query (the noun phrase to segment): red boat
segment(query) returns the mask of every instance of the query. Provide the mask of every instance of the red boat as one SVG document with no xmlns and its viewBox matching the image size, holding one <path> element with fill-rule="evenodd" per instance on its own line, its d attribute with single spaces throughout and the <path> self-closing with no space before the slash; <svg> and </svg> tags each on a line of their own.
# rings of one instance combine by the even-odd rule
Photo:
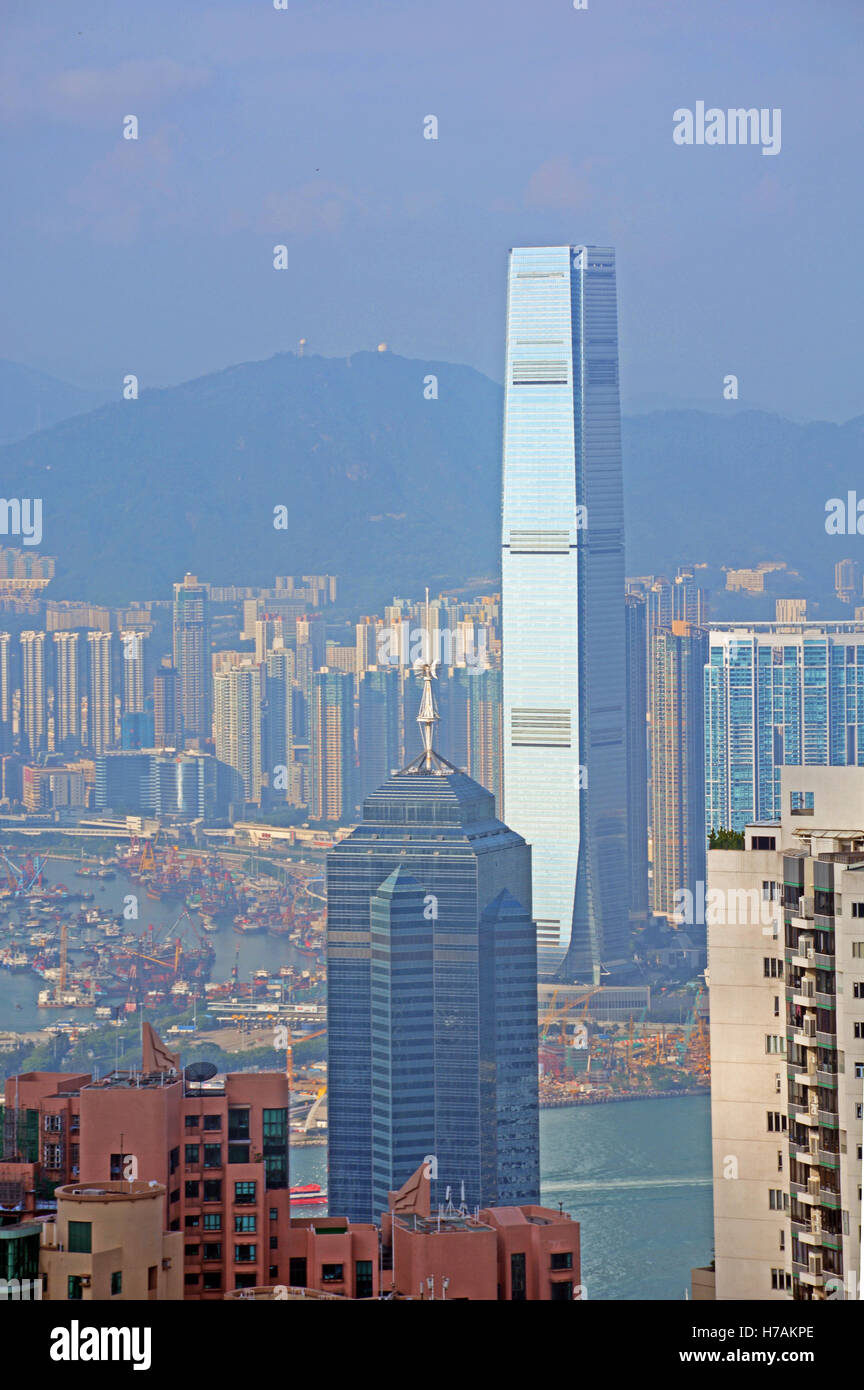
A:
<svg viewBox="0 0 864 1390">
<path fill-rule="evenodd" d="M 290 1202 L 292 1206 L 307 1205 L 322 1205 L 327 1203 L 327 1193 L 323 1192 L 319 1184 L 308 1184 L 290 1187 Z"/>
</svg>

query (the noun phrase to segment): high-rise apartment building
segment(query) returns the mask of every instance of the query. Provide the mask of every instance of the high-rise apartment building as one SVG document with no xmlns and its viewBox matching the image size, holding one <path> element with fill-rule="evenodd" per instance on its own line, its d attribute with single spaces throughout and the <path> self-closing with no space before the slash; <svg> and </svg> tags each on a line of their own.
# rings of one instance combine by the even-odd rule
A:
<svg viewBox="0 0 864 1390">
<path fill-rule="evenodd" d="M 120 632 L 122 665 L 122 714 L 141 713 L 144 709 L 144 689 L 145 637 L 138 629 L 126 629 Z"/>
<path fill-rule="evenodd" d="M 280 636 L 275 646 L 266 653 L 266 705 L 267 711 L 266 768 L 275 800 L 292 802 L 292 776 L 294 735 L 293 728 L 293 691 L 295 656 L 293 649 L 285 647 Z"/>
<path fill-rule="evenodd" d="M 361 800 L 370 794 L 401 764 L 400 725 L 401 701 L 403 681 L 397 665 L 366 668 L 359 680 L 358 727 L 358 773 Z"/>
<path fill-rule="evenodd" d="M 648 788 L 647 665 L 646 632 L 647 603 L 644 595 L 629 592 L 625 597 L 625 616 L 627 701 L 626 705 L 629 896 L 629 911 L 637 918 L 644 918 L 648 910 L 649 879 L 648 874 Z"/>
<path fill-rule="evenodd" d="M 568 978 L 600 979 L 601 971 L 629 961 L 626 781 L 623 507 L 618 382 L 615 258 L 611 248 L 561 246 L 516 249 L 510 252 L 504 422 L 502 570 L 504 777 L 504 814 L 532 846 L 533 892 L 541 970 Z"/>
<path fill-rule="evenodd" d="M 744 850 L 711 850 L 708 854 L 708 901 L 716 1295 L 720 1300 L 855 1299 L 860 1297 L 862 1118 L 864 1111 L 864 768 L 784 767 L 781 773 L 781 813 L 776 821 L 747 824 Z"/>
<path fill-rule="evenodd" d="M 263 782 L 262 747 L 262 668 L 250 662 L 244 663 L 218 675 L 214 678 L 214 716 L 216 755 L 219 761 L 234 769 L 238 777 L 238 793 L 245 801 L 260 802 Z"/>
<path fill-rule="evenodd" d="M 87 633 L 88 669 L 87 721 L 89 746 L 95 753 L 101 753 L 115 744 L 113 674 L 113 637 L 110 632 L 92 631 Z"/>
<path fill-rule="evenodd" d="M 54 726 L 55 746 L 64 749 L 78 748 L 81 742 L 81 697 L 79 633 L 75 631 L 54 631 L 53 636 L 54 658 Z"/>
<path fill-rule="evenodd" d="M 364 801 L 362 822 L 328 856 L 328 1081 L 330 1208 L 359 1221 L 377 1218 L 383 1198 L 427 1160 L 435 1203 L 464 1190 L 467 1205 L 536 1203 L 539 1182 L 537 1070 L 536 940 L 531 914 L 531 852 L 523 839 L 495 817 L 494 797 L 431 750 L 431 732 L 436 716 L 428 683 L 420 709 L 428 731 L 421 754 Z"/>
<path fill-rule="evenodd" d="M 133 1176 L 133 1183 L 156 1182 L 162 1193 L 161 1230 L 183 1233 L 183 1296 L 188 1299 L 221 1299 L 228 1290 L 272 1283 L 290 1284 L 289 1082 L 282 1072 L 229 1074 L 201 1083 L 191 1068 L 180 1072 L 178 1062 L 145 1024 L 143 1067 L 134 1071 L 114 1071 L 97 1080 L 86 1074 L 30 1073 L 6 1080 L 4 1157 L 7 1175 L 14 1175 L 15 1160 L 36 1160 L 43 1183 L 79 1181 L 93 1191 Z M 66 1276 L 89 1271 L 57 1264 Z M 60 1243 L 69 1250 L 68 1237 Z"/>
<path fill-rule="evenodd" d="M 154 732 L 156 747 L 181 747 L 183 742 L 182 727 L 182 716 L 179 673 L 168 659 L 164 659 L 154 676 L 153 697 Z"/>
<path fill-rule="evenodd" d="M 13 699 L 12 652 L 12 641 L 10 632 L 0 632 L 0 754 L 10 752 L 12 747 L 13 725 L 12 721 Z"/>
<path fill-rule="evenodd" d="M 708 632 L 685 621 L 673 620 L 669 626 L 657 628 L 652 637 L 650 678 L 651 812 L 653 855 L 653 905 L 655 912 L 671 915 L 680 909 L 677 894 L 683 889 L 695 894 L 697 885 L 705 880 L 705 849 L 703 679 L 708 647 Z"/>
<path fill-rule="evenodd" d="M 780 769 L 785 765 L 864 765 L 864 625 L 848 622 L 808 622 L 784 625 L 768 622 L 711 624 L 708 666 L 705 674 L 706 824 L 708 830 L 732 829 L 740 833 L 752 820 L 775 819 L 780 813 Z"/>
<path fill-rule="evenodd" d="M 355 748 L 354 743 L 354 677 L 348 673 L 324 669 L 312 674 L 310 710 L 310 773 L 309 806 L 310 817 L 317 820 L 334 821 L 347 819 L 353 816 L 356 802 Z"/>
<path fill-rule="evenodd" d="M 842 602 L 851 603 L 857 598 L 861 596 L 862 591 L 861 578 L 861 568 L 859 563 L 851 559 L 843 559 L 835 564 L 835 591 L 838 597 Z"/>
<path fill-rule="evenodd" d="M 196 576 L 187 573 L 182 582 L 174 585 L 174 664 L 179 674 L 183 735 L 186 740 L 205 740 L 211 738 L 211 665 L 210 642 L 210 605 L 209 586 L 199 582 Z"/>
<path fill-rule="evenodd" d="M 47 748 L 46 635 L 43 631 L 26 630 L 20 634 L 21 666 L 21 741 L 24 752 L 34 756 Z"/>
</svg>

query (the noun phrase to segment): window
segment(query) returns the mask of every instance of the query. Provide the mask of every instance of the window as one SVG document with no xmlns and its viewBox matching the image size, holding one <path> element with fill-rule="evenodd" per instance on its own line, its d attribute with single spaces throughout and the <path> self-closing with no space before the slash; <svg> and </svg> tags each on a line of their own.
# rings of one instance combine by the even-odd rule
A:
<svg viewBox="0 0 864 1390">
<path fill-rule="evenodd" d="M 785 1233 L 782 1229 L 779 1233 L 779 1249 L 784 1252 L 785 1249 Z"/>
<path fill-rule="evenodd" d="M 864 941 L 852 941 L 852 954 L 853 958 L 864 959 Z"/>
<path fill-rule="evenodd" d="M 236 1204 L 254 1204 L 256 1200 L 256 1187 L 257 1185 L 255 1181 L 243 1181 L 234 1183 L 234 1199 Z"/>
<path fill-rule="evenodd" d="M 751 842 L 751 848 L 754 850 L 774 850 L 776 847 L 776 837 L 772 836 L 753 836 Z"/>
<path fill-rule="evenodd" d="M 769 1209 L 774 1210 L 783 1211 L 788 1209 L 789 1203 L 788 1194 L 781 1189 L 771 1189 L 769 1192 Z"/>
<path fill-rule="evenodd" d="M 119 1295 L 122 1291 L 122 1271 L 115 1272 L 112 1272 L 111 1276 L 110 1291 L 112 1296 Z"/>
<path fill-rule="evenodd" d="M 199 1181 L 191 1181 L 187 1180 L 185 1183 L 185 1195 L 187 1200 L 197 1200 L 199 1196 L 200 1186 Z"/>
<path fill-rule="evenodd" d="M 185 1125 L 186 1129 L 197 1129 L 199 1126 L 199 1116 L 188 1114 L 185 1117 Z"/>
<path fill-rule="evenodd" d="M 248 1141 L 250 1137 L 250 1108 L 232 1107 L 228 1111 L 228 1141 Z"/>
<path fill-rule="evenodd" d="M 234 1287 L 238 1289 L 254 1287 L 256 1279 L 255 1273 L 239 1273 L 234 1276 Z"/>
<path fill-rule="evenodd" d="M 157 1283 L 158 1275 L 156 1266 L 148 1267 L 147 1286 L 149 1292 L 157 1291 Z"/>
<path fill-rule="evenodd" d="M 222 1117 L 218 1114 L 210 1114 L 203 1117 L 204 1122 L 203 1127 L 205 1131 L 219 1131 L 222 1127 Z"/>
<path fill-rule="evenodd" d="M 780 1094 L 782 1089 L 781 1074 L 777 1073 L 775 1076 L 775 1093 Z"/>
<path fill-rule="evenodd" d="M 777 1168 L 779 1172 L 783 1172 L 783 1151 L 778 1149 L 777 1154 Z"/>
<path fill-rule="evenodd" d="M 206 1144 L 203 1146 L 204 1150 L 204 1168 L 222 1167 L 222 1145 L 218 1144 Z"/>
<path fill-rule="evenodd" d="M 199 1275 L 196 1273 L 186 1273 L 184 1277 L 184 1284 L 187 1286 L 193 1286 L 197 1287 L 199 1282 Z"/>
<path fill-rule="evenodd" d="M 766 1045 L 765 1049 L 766 1053 L 771 1053 L 785 1055 L 785 1036 L 779 1035 L 766 1035 Z"/>
<path fill-rule="evenodd" d="M 172 1204 L 178 1203 L 180 1199 L 180 1192 L 179 1188 L 171 1190 L 169 1197 L 169 1203 Z"/>
<path fill-rule="evenodd" d="M 254 1244 L 235 1244 L 234 1251 L 234 1259 L 235 1263 L 246 1263 L 255 1262 L 257 1258 L 257 1246 Z"/>
<path fill-rule="evenodd" d="M 270 1236 L 269 1241 L 269 1247 L 272 1251 L 278 1249 L 278 1237 L 274 1236 Z"/>
<path fill-rule="evenodd" d="M 228 1164 L 244 1164 L 249 1162 L 250 1148 L 249 1143 L 229 1143 L 228 1148 Z"/>
<path fill-rule="evenodd" d="M 92 1245 L 92 1222 L 68 1221 L 68 1251 L 74 1253 L 91 1253 Z"/>
<path fill-rule="evenodd" d="M 372 1261 L 361 1261 L 355 1261 L 355 1280 L 356 1286 L 355 1295 L 356 1299 L 373 1298 L 373 1266 Z"/>
<path fill-rule="evenodd" d="M 563 1252 L 552 1252 L 550 1259 L 550 1268 L 555 1271 L 562 1270 L 569 1270 L 573 1268 L 573 1256 L 571 1251 Z"/>
<path fill-rule="evenodd" d="M 859 999 L 864 997 L 864 981 L 856 981 L 853 985 L 853 996 Z"/>
<path fill-rule="evenodd" d="M 269 1218 L 272 1222 L 278 1220 L 278 1209 L 270 1207 L 269 1212 Z"/>
<path fill-rule="evenodd" d="M 77 1301 L 82 1300 L 83 1296 L 82 1289 L 82 1280 L 81 1276 L 70 1275 L 67 1280 L 67 1299 L 70 1301 Z"/>
<path fill-rule="evenodd" d="M 234 1228 L 235 1232 L 246 1233 L 256 1233 L 256 1217 L 253 1213 L 248 1215 L 242 1214 L 236 1214 L 234 1220 Z"/>
<path fill-rule="evenodd" d="M 289 1135 L 288 1110 L 284 1108 L 263 1110 L 263 1153 L 265 1165 L 265 1184 L 268 1189 L 280 1189 L 288 1186 L 288 1153 Z"/>
<path fill-rule="evenodd" d="M 222 1213 L 204 1213 L 204 1229 L 211 1231 L 221 1231 L 222 1227 Z"/>
<path fill-rule="evenodd" d="M 322 1266 L 322 1282 L 327 1283 L 343 1282 L 343 1264 L 326 1264 Z"/>
<path fill-rule="evenodd" d="M 860 918 L 864 917 L 864 901 L 857 900 L 853 900 L 851 904 L 851 914 L 853 918 Z"/>
<path fill-rule="evenodd" d="M 763 973 L 766 978 L 783 978 L 784 972 L 784 967 L 783 962 L 775 958 L 767 957 L 763 959 Z"/>
<path fill-rule="evenodd" d="M 774 1110 L 767 1112 L 767 1128 L 769 1132 L 785 1132 L 787 1129 L 787 1116 Z"/>
<path fill-rule="evenodd" d="M 275 1281 L 278 1277 L 278 1265 L 269 1265 L 269 1277 L 271 1281 Z"/>
<path fill-rule="evenodd" d="M 781 1269 L 771 1269 L 771 1287 L 775 1290 L 790 1290 L 792 1286 L 792 1276 Z"/>
<path fill-rule="evenodd" d="M 292 1287 L 298 1287 L 302 1288 L 307 1286 L 307 1262 L 305 1258 L 291 1258 L 289 1261 L 289 1285 Z"/>
<path fill-rule="evenodd" d="M 180 1157 L 179 1145 L 170 1151 L 169 1160 L 169 1174 L 173 1174 L 179 1165 Z"/>
<path fill-rule="evenodd" d="M 855 1021 L 854 1026 L 854 1035 L 856 1039 L 864 1038 L 864 1022 L 860 1021 Z"/>
<path fill-rule="evenodd" d="M 191 1243 L 184 1246 L 184 1255 L 188 1258 L 198 1258 L 200 1255 L 200 1244 L 196 1243 Z"/>
<path fill-rule="evenodd" d="M 185 1218 L 185 1225 L 186 1229 L 198 1229 L 200 1224 L 200 1219 L 197 1215 L 193 1216 L 187 1215 Z"/>
<path fill-rule="evenodd" d="M 197 1165 L 199 1161 L 200 1146 L 197 1144 L 185 1144 L 185 1164 L 188 1166 L 193 1165 Z"/>
<path fill-rule="evenodd" d="M 526 1301 L 526 1257 L 524 1253 L 511 1254 L 510 1264 L 511 1270 L 511 1297 L 513 1301 Z"/>
<path fill-rule="evenodd" d="M 550 1301 L 573 1301 L 573 1286 L 572 1281 L 562 1281 L 550 1283 Z"/>
<path fill-rule="evenodd" d="M 222 1198 L 222 1184 L 221 1180 L 216 1179 L 204 1180 L 203 1187 L 203 1196 L 205 1202 L 221 1202 Z"/>
<path fill-rule="evenodd" d="M 213 1272 L 205 1272 L 203 1276 L 203 1288 L 205 1292 L 212 1292 L 221 1291 L 222 1287 L 222 1278 L 220 1270 Z"/>
<path fill-rule="evenodd" d="M 858 1102 L 855 1107 L 856 1119 L 860 1119 L 864 1118 L 864 1104 Z"/>
<path fill-rule="evenodd" d="M 855 1062 L 854 1076 L 858 1079 L 864 1078 L 864 1062 Z"/>
<path fill-rule="evenodd" d="M 779 996 L 774 996 L 774 1013 L 775 1017 L 779 1017 L 780 1013 L 780 1001 Z"/>
<path fill-rule="evenodd" d="M 205 1242 L 203 1246 L 203 1257 L 205 1261 L 214 1261 L 221 1260 L 222 1256 L 222 1246 L 221 1242 Z"/>
</svg>

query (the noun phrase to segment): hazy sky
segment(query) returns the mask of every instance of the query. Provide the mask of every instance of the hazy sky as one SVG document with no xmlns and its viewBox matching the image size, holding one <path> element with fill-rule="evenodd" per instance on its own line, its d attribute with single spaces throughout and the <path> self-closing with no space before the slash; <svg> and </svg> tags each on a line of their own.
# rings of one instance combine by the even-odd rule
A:
<svg viewBox="0 0 864 1390">
<path fill-rule="evenodd" d="M 305 336 L 312 351 L 339 356 L 385 341 L 400 354 L 467 362 L 501 379 L 506 251 L 511 244 L 613 243 L 618 254 L 624 401 L 722 402 L 722 377 L 737 374 L 741 400 L 805 418 L 844 419 L 864 412 L 860 363 L 864 5 L 858 0 L 594 0 L 581 12 L 568 0 L 292 0 L 281 11 L 269 0 L 79 0 L 35 6 L 31 0 L 3 0 L 1 89 L 4 300 L 0 354 L 83 385 L 117 387 L 133 371 L 145 386 L 169 384 L 235 363 L 291 349 Z M 782 109 L 782 149 L 772 157 L 756 146 L 676 146 L 673 111 L 705 106 Z M 289 269 L 273 270 L 273 246 L 288 247 Z M 121 138 L 126 115 L 138 116 L 139 140 Z M 423 139 L 425 116 L 437 116 L 439 140 Z"/>
</svg>

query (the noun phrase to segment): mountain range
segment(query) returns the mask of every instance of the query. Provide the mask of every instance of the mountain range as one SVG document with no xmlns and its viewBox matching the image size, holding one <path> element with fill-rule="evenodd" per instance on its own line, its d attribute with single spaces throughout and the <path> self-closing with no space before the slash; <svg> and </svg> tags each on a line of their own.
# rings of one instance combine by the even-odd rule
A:
<svg viewBox="0 0 864 1390">
<path fill-rule="evenodd" d="M 498 580 L 502 387 L 468 366 L 403 358 L 388 352 L 360 352 L 344 360 L 282 354 L 88 409 L 87 393 L 55 390 L 47 411 L 45 379 L 14 364 L 0 362 L 0 439 L 7 439 L 40 408 L 42 428 L 0 446 L 0 488 L 4 497 L 43 498 L 43 551 L 59 558 L 52 594 L 113 603 L 170 596 L 172 583 L 188 570 L 216 584 L 270 585 L 275 574 L 334 572 L 344 577 L 346 598 L 379 607 L 393 594 Z M 826 535 L 825 503 L 855 488 L 864 439 L 864 415 L 844 424 L 792 422 L 768 412 L 665 410 L 625 417 L 623 431 L 628 574 L 667 572 L 684 561 L 740 567 L 771 559 L 786 559 L 818 593 L 831 593 L 836 560 L 858 556 L 859 538 Z"/>
</svg>

